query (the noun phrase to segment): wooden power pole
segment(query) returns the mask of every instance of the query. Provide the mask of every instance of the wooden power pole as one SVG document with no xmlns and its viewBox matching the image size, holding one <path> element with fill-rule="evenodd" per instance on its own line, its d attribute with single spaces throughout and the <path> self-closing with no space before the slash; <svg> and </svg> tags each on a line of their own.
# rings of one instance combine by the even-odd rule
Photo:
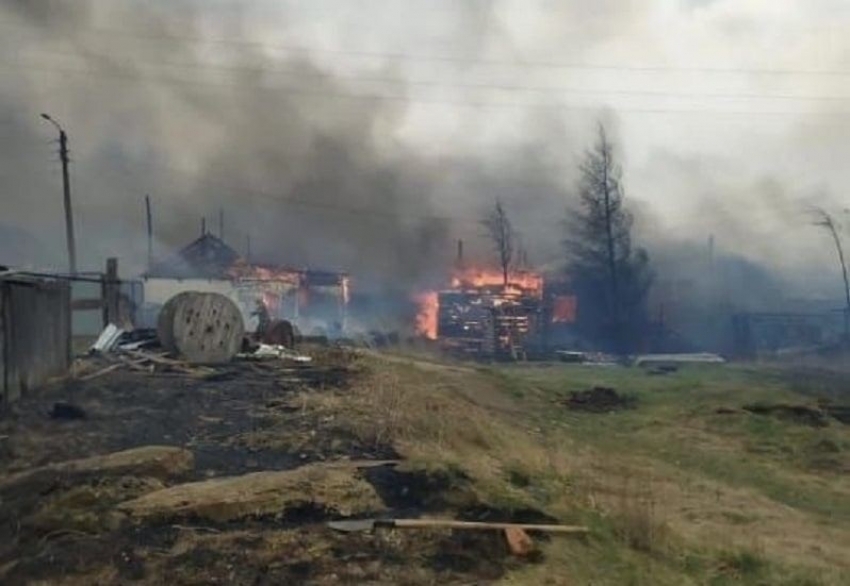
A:
<svg viewBox="0 0 850 586">
<path fill-rule="evenodd" d="M 60 158 L 62 165 L 64 210 L 65 216 L 67 247 L 69 259 L 69 270 L 72 275 L 77 273 L 77 263 L 71 197 L 69 174 L 69 165 L 70 161 L 67 134 L 60 124 L 48 114 L 42 113 L 41 117 L 45 120 L 49 121 L 59 132 Z"/>
<path fill-rule="evenodd" d="M 153 260 L 153 238 L 152 215 L 150 195 L 145 195 L 146 212 L 147 234 L 147 259 L 148 269 L 150 272 Z"/>
<path fill-rule="evenodd" d="M 64 130 L 60 130 L 60 156 L 62 164 L 64 205 L 66 228 L 67 245 L 69 256 L 69 266 L 71 274 L 76 274 L 77 270 L 77 262 L 73 219 L 69 175 L 69 159 L 68 140 L 67 135 Z"/>
</svg>

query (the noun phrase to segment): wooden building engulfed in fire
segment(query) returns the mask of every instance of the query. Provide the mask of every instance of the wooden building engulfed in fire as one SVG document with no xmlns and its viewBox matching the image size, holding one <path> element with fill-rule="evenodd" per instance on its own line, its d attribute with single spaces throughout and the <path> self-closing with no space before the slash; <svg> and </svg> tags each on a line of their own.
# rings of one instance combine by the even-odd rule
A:
<svg viewBox="0 0 850 586">
<path fill-rule="evenodd" d="M 556 269 L 551 272 L 555 277 L 545 280 L 542 272 L 522 267 L 514 267 L 507 271 L 497 270 L 468 264 L 463 257 L 463 242 L 458 240 L 458 255 L 446 287 L 439 290 L 422 291 L 413 296 L 418 308 L 415 327 L 419 335 L 436 341 L 442 349 L 466 357 L 490 359 L 515 359 L 547 356 L 555 349 L 571 343 L 576 337 L 575 327 L 579 302 L 562 272 Z"/>
<path fill-rule="evenodd" d="M 441 290 L 438 295 L 437 337 L 443 347 L 451 351 L 466 355 L 490 357 L 515 357 L 522 352 L 527 339 L 538 331 L 541 312 L 542 278 L 528 271 L 511 273 L 507 287 L 502 274 L 496 272 L 470 269 L 455 270 L 450 289 Z"/>
<path fill-rule="evenodd" d="M 347 306 L 349 298 L 349 276 L 343 273 L 299 269 L 249 262 L 217 236 L 207 233 L 182 249 L 150 267 L 149 271 L 142 277 L 145 305 L 152 314 L 158 313 L 158 308 L 175 295 L 184 291 L 216 292 L 229 297 L 239 306 L 246 324 L 250 328 L 258 302 L 263 302 L 273 319 L 285 319 L 294 323 L 304 332 L 342 332 L 345 328 Z M 151 315 L 146 321 L 153 321 Z"/>
</svg>

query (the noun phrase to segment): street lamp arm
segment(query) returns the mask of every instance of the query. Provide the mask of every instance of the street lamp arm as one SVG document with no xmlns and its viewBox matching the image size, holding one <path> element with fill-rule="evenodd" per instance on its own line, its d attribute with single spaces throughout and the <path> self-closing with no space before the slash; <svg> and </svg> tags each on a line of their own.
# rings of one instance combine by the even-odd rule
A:
<svg viewBox="0 0 850 586">
<path fill-rule="evenodd" d="M 60 133 L 64 133 L 64 130 L 60 124 L 48 114 L 46 113 L 42 113 L 40 117 L 52 124 L 53 124 Z"/>
</svg>

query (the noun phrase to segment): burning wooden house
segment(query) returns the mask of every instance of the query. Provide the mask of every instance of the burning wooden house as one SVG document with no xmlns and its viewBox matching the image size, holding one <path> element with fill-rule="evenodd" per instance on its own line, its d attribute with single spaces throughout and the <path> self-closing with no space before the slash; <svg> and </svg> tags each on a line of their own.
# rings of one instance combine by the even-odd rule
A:
<svg viewBox="0 0 850 586">
<path fill-rule="evenodd" d="M 417 330 L 426 337 L 437 340 L 446 350 L 469 356 L 501 358 L 514 358 L 525 353 L 529 344 L 540 336 L 545 315 L 543 299 L 543 279 L 541 275 L 529 270 L 516 270 L 509 273 L 507 286 L 501 272 L 475 268 L 457 268 L 453 273 L 449 288 L 423 293 L 417 296 L 420 310 L 417 319 Z"/>
<path fill-rule="evenodd" d="M 346 274 L 322 271 L 295 269 L 273 265 L 252 263 L 243 258 L 222 240 L 207 232 L 184 248 L 152 266 L 143 278 L 145 304 L 153 315 L 173 295 L 186 291 L 219 293 L 231 298 L 238 305 L 249 328 L 260 302 L 264 305 L 272 319 L 285 319 L 294 323 L 304 332 L 322 331 L 327 333 L 340 332 L 345 329 L 346 311 L 349 298 L 349 278 Z M 144 321 L 151 322 L 155 317 L 151 316 Z"/>
</svg>

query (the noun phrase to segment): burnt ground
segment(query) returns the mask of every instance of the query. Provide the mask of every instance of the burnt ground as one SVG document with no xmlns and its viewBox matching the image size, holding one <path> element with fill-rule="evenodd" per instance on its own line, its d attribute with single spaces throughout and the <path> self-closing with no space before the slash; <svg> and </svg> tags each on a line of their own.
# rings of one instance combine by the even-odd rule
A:
<svg viewBox="0 0 850 586">
<path fill-rule="evenodd" d="M 131 473 L 38 474 L 12 488 L 0 486 L 0 583 L 23 584 L 35 581 L 75 584 L 160 584 L 409 583 L 484 583 L 500 577 L 510 566 L 524 562 L 508 557 L 503 537 L 496 532 L 399 531 L 339 535 L 326 527 L 325 521 L 345 516 L 337 509 L 307 502 L 278 514 L 245 517 L 217 523 L 188 516 L 141 521 L 116 512 L 115 505 L 166 486 L 266 470 L 291 470 L 316 462 L 387 460 L 399 457 L 390 446 L 365 444 L 349 431 L 298 405 L 299 393 L 306 388 L 343 390 L 362 374 L 348 360 L 336 355 L 305 368 L 278 362 L 235 363 L 207 378 L 116 371 L 90 381 L 67 381 L 28 396 L 0 421 L 0 477 L 39 466 L 149 445 L 177 446 L 194 453 L 194 466 L 163 479 Z M 468 520 L 515 521 L 550 521 L 536 511 L 500 511 L 478 503 L 463 474 L 400 471 L 391 465 L 364 468 L 357 473 L 373 487 L 385 506 L 377 515 L 401 517 L 437 513 Z M 57 419 L 50 416 L 56 402 L 65 402 L 83 409 L 85 418 Z"/>
<path fill-rule="evenodd" d="M 577 392 L 572 392 L 563 402 L 570 410 L 583 411 L 597 413 L 604 413 L 616 410 L 634 407 L 637 401 L 635 397 L 619 393 L 615 389 L 607 387 L 596 386 L 588 390 Z"/>
</svg>

